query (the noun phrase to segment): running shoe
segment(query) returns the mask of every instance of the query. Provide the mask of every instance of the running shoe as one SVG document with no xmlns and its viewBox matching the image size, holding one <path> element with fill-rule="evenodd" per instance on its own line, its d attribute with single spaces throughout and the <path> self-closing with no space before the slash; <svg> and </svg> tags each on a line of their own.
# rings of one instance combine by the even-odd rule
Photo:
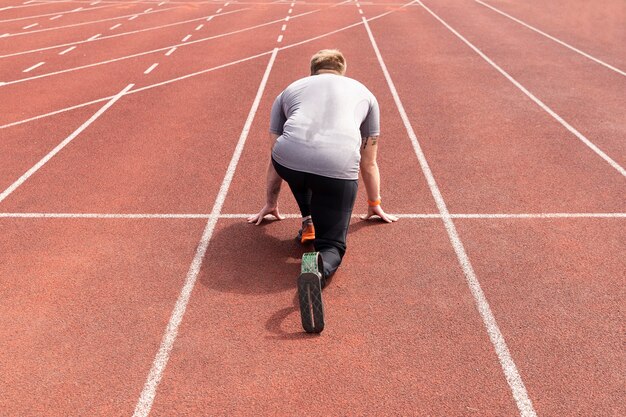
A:
<svg viewBox="0 0 626 417">
<path fill-rule="evenodd" d="M 314 226 L 311 219 L 307 219 L 302 222 L 302 228 L 299 230 L 297 238 L 302 244 L 314 241 L 315 237 L 315 231 Z"/>
<path fill-rule="evenodd" d="M 320 333 L 324 328 L 324 311 L 322 298 L 323 276 L 323 264 L 321 256 L 319 252 L 310 252 L 304 254 L 302 258 L 301 274 L 298 278 L 297 282 L 299 303 L 303 328 L 308 333 Z"/>
</svg>

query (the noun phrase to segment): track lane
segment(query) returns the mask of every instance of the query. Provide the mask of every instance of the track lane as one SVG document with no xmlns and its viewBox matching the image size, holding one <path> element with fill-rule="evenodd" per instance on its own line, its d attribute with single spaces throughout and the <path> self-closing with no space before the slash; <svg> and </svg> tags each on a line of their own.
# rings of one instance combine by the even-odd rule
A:
<svg viewBox="0 0 626 417">
<path fill-rule="evenodd" d="M 139 84 L 145 82 L 143 72 L 155 62 L 176 62 L 185 58 L 185 53 L 195 45 L 179 47 L 175 54 L 168 57 L 164 55 L 170 48 L 165 48 L 161 51 L 103 65 L 80 70 L 80 77 L 75 76 L 76 73 L 66 73 L 16 84 L 1 86 L 4 91 L 14 97 L 17 102 L 24 102 L 23 109 L 9 103 L 0 104 L 2 111 L 2 123 L 23 119 L 25 115 L 36 115 L 96 99 L 115 92 L 118 86 L 122 87 L 131 82 Z M 235 59 L 245 58 L 271 49 L 275 39 L 263 38 L 276 32 L 276 27 L 265 26 L 256 29 L 213 39 L 201 43 L 202 47 L 194 49 L 193 61 L 185 61 L 201 69 L 212 68 L 207 63 L 212 62 L 219 65 L 229 62 L 220 60 L 221 51 L 230 56 L 235 53 Z M 179 76 L 192 72 L 182 64 L 172 69 Z M 150 74 L 151 79 L 162 79 L 159 71 Z M 232 50 L 228 44 L 236 44 L 241 45 L 240 51 Z M 252 42 L 252 39 L 265 39 L 265 42 Z M 35 97 L 31 92 L 35 90 L 39 92 Z M 214 30 L 220 30 L 218 22 Z M 64 94 L 57 94 L 60 90 Z"/>
<path fill-rule="evenodd" d="M 394 14 L 370 24 L 378 42 L 435 177 L 451 212 L 523 212 L 622 211 L 624 206 L 623 186 L 614 170 L 491 67 L 422 8 L 407 8 L 406 12 Z M 416 26 L 420 28 L 420 34 L 411 30 Z"/>
<path fill-rule="evenodd" d="M 100 4 L 92 6 L 84 5 L 74 5 L 62 3 L 57 4 L 53 3 L 45 5 L 44 9 L 36 8 L 36 14 L 34 9 L 9 9 L 10 15 L 0 17 L 0 23 L 4 24 L 7 23 L 20 22 L 27 24 L 38 19 L 45 19 L 60 14 L 79 14 L 90 13 L 94 11 L 118 6 L 117 5 L 105 4 Z"/>
<path fill-rule="evenodd" d="M 551 313 L 549 303 L 561 295 L 553 296 L 554 283 L 542 276 L 542 271 L 561 280 L 572 269 L 585 277 L 598 275 L 607 280 L 590 290 L 584 284 L 575 289 L 582 294 L 592 292 L 599 298 L 604 296 L 598 293 L 613 294 L 615 290 L 602 288 L 605 284 L 612 288 L 625 269 L 618 254 L 625 248 L 619 235 L 613 236 L 620 221 L 616 219 L 608 229 L 608 249 L 597 249 L 596 245 L 605 231 L 601 226 L 589 227 L 582 238 L 573 233 L 567 241 L 561 234 L 553 235 L 540 224 L 527 231 L 522 239 L 511 238 L 509 230 L 524 227 L 503 219 L 500 231 L 497 227 L 459 227 L 459 232 L 468 248 L 468 253 L 482 282 L 488 277 L 485 288 L 496 285 L 498 290 L 485 292 L 526 384 L 531 398 L 539 397 L 538 415 L 567 415 L 579 413 L 608 415 L 617 410 L 623 379 L 619 371 L 611 373 L 608 392 L 604 392 L 601 376 L 605 366 L 596 366 L 597 354 L 615 367 L 623 362 L 616 354 L 614 347 L 619 343 L 619 314 L 607 318 L 604 312 L 619 309 L 619 297 L 610 296 L 596 303 L 593 295 L 579 304 L 565 293 L 558 305 L 570 307 L 567 313 L 555 312 L 563 328 L 554 329 L 552 323 L 545 323 L 544 316 Z M 585 329 L 596 326 L 608 330 L 608 336 L 614 341 L 590 343 L 580 355 L 572 354 L 571 349 L 578 344 Z M 535 266 L 531 269 L 519 264 L 520 252 L 524 253 L 536 240 L 540 241 L 538 249 L 533 249 L 529 255 L 524 254 Z M 502 277 L 515 276 L 519 286 L 529 282 L 529 276 L 533 283 L 531 289 L 509 291 L 512 283 Z M 585 395 L 586 403 L 576 401 L 572 406 L 568 398 L 581 395 L 576 392 L 582 387 L 591 387 L 589 395 Z M 560 261 L 561 251 L 571 248 L 570 260 Z M 582 365 L 583 371 L 570 371 L 581 359 L 588 362 Z M 546 342 L 543 335 L 551 331 L 558 335 Z M 554 366 L 560 374 L 546 381 L 545 375 L 554 373 Z M 518 299 L 531 306 L 517 310 Z M 425 50 L 420 43 L 415 43 L 417 48 L 422 47 L 420 57 L 425 59 Z M 477 237 L 484 246 L 476 248 L 474 241 Z M 571 222 L 555 220 L 555 224 L 571 225 Z M 475 225 L 472 220 L 461 220 L 464 225 Z M 553 274 L 555 262 L 562 271 Z M 501 255 L 502 245 L 508 245 L 506 253 Z M 422 142 L 429 142 L 428 135 L 423 134 Z M 396 74 L 401 74 L 400 67 L 396 62 Z M 476 231 L 467 236 L 467 228 Z M 593 260 L 592 265 L 586 263 L 590 256 Z M 527 349 L 533 349 L 533 354 L 526 354 Z M 492 150 L 499 157 L 503 152 Z M 625 203 L 621 197 L 615 202 Z M 509 234 L 503 238 L 498 232 Z M 591 396 L 602 399 L 591 401 Z M 579 256 L 585 260 L 581 266 Z M 547 365 L 542 363 L 543 358 L 547 359 Z M 579 320 L 586 324 L 577 326 Z M 422 103 L 423 109 L 430 103 Z M 595 312 L 587 314 L 587 308 Z M 545 351 L 555 352 L 552 356 Z M 604 335 L 594 338 L 601 340 Z M 534 323 L 527 326 L 529 320 Z M 537 256 L 538 251 L 544 256 Z"/>
<path fill-rule="evenodd" d="M 182 80 L 195 77 L 218 69 L 223 68 L 270 54 L 271 50 L 263 52 L 234 61 L 220 65 L 219 67 L 205 68 L 199 71 L 193 73 L 189 73 L 160 83 L 150 85 L 137 90 L 133 90 L 129 94 L 141 92 L 147 89 L 157 88 L 163 85 L 178 82 Z M 0 129 L 21 125 L 43 118 L 49 117 L 79 108 L 108 100 L 110 96 L 106 97 L 102 97 L 89 101 L 57 109 L 53 111 L 38 114 L 28 118 L 24 118 L 0 125 Z M 308 38 L 296 43 L 288 43 L 279 49 L 284 50 L 299 46 L 340 32 L 362 24 L 362 22 L 357 22 L 327 33 L 321 34 L 312 38 Z M 405 3 L 401 8 L 395 7 L 385 12 L 369 18 L 375 20 L 400 10 L 407 5 Z M 165 49 L 160 50 L 165 52 Z"/>
<path fill-rule="evenodd" d="M 495 220 L 491 221 L 458 219 L 457 224 L 495 314 L 512 350 L 539 415 L 592 415 L 613 416 L 624 415 L 626 409 L 622 400 L 624 396 L 626 356 L 623 349 L 624 293 L 623 278 L 626 274 L 626 265 L 623 255 L 626 251 L 625 219 L 593 219 Z"/>
<path fill-rule="evenodd" d="M 40 53 L 55 53 L 67 47 L 75 44 L 79 45 L 92 34 L 101 33 L 103 38 L 110 36 L 121 41 L 120 45 L 127 44 L 138 33 L 144 33 L 153 36 L 161 30 L 160 26 L 171 25 L 189 20 L 206 17 L 216 10 L 218 5 L 206 5 L 202 8 L 192 7 L 158 7 L 147 13 L 143 12 L 148 9 L 143 4 L 134 13 L 130 10 L 123 9 L 115 12 L 117 16 L 124 16 L 109 21 L 107 16 L 96 16 L 92 19 L 93 23 L 75 26 L 70 24 L 66 26 L 57 23 L 58 28 L 53 30 L 29 33 L 19 36 L 0 38 L 2 60 L 10 62 L 19 57 L 27 58 L 31 55 L 36 55 Z M 106 41 L 102 39 L 92 46 Z"/>
<path fill-rule="evenodd" d="M 508 0 L 484 0 L 484 2 L 526 23 L 598 58 L 606 61 L 624 70 L 626 66 L 626 53 L 623 46 L 626 42 L 626 33 L 623 28 L 626 17 L 626 5 L 621 0 L 609 0 L 598 3 L 591 3 L 583 1 L 568 1 L 564 0 L 515 2 Z M 494 10 L 489 13 L 498 14 Z M 508 17 L 499 16 L 504 20 Z"/>
<path fill-rule="evenodd" d="M 142 94 L 125 96 L 96 121 L 71 144 L 48 163 L 45 168 L 29 179 L 0 205 L 3 210 L 54 210 L 76 212 L 205 212 L 211 207 L 219 186 L 220 177 L 226 168 L 227 158 L 245 118 L 245 97 L 252 95 L 260 77 L 258 64 L 252 61 L 225 71 L 217 72 Z"/>
<path fill-rule="evenodd" d="M 479 411 L 488 416 L 499 412 L 514 413 L 515 406 L 476 310 L 441 224 L 416 222 L 381 226 L 373 222 L 357 222 L 351 226 L 349 250 L 346 261 L 327 290 L 328 328 L 320 338 L 302 334 L 294 298 L 294 285 L 303 248 L 292 239 L 299 224 L 298 218 L 254 228 L 240 219 L 220 220 L 203 264 L 199 283 L 192 298 L 152 411 L 153 415 L 189 414 L 199 409 L 234 415 L 292 414 L 305 408 L 310 415 L 377 413 L 413 414 L 418 410 L 456 414 Z M 267 157 L 267 113 L 276 93 L 292 80 L 303 75 L 294 63 L 331 43 L 348 54 L 348 66 L 369 81 L 380 100 L 388 97 L 380 70 L 374 70 L 377 58 L 362 53 L 371 46 L 361 27 L 315 43 L 280 54 L 235 177 L 224 209 L 249 207 L 262 189 Z M 408 171 L 387 191 L 397 205 L 433 204 L 425 189 L 418 195 L 401 195 L 398 191 L 424 184 L 424 180 Z M 391 172 L 390 163 L 402 164 L 407 152 L 411 152 L 409 141 L 391 128 L 387 135 L 387 160 L 381 150 L 382 179 Z M 382 256 L 395 267 L 392 275 L 379 268 Z M 234 248 L 247 247 L 247 262 L 239 262 L 240 252 Z M 435 300 L 440 290 L 446 293 L 448 302 L 442 304 Z M 413 256 L 423 248 L 438 256 Z M 250 192 L 250 175 L 262 181 L 255 181 L 256 192 Z M 465 395 L 462 400 L 455 396 L 462 385 Z M 388 106 L 383 114 L 391 116 L 394 107 Z M 290 200 L 286 188 L 282 200 Z M 399 249 L 411 247 L 411 255 Z M 440 287 L 431 293 L 435 280 Z M 403 228 L 401 233 L 392 232 L 397 227 Z"/>
<path fill-rule="evenodd" d="M 424 3 L 430 8 L 560 116 L 572 125 L 622 167 L 626 165 L 626 123 L 626 77 L 599 65 L 517 24 L 494 13 L 473 1 L 469 0 L 465 3 L 433 3 L 431 8 L 429 2 Z"/>
<path fill-rule="evenodd" d="M 131 415 L 138 394 L 137 387 L 141 385 L 152 360 L 152 352 L 157 346 L 202 229 L 203 220 L 111 221 L 47 219 L 43 221 L 0 219 L 0 274 L 3 278 L 0 312 L 0 365 L 2 369 L 0 407 L 6 415 L 34 416 L 39 415 Z"/>
<path fill-rule="evenodd" d="M 47 40 L 46 44 L 55 46 L 42 51 L 1 58 L 8 64 L 0 75 L 6 83 L 27 82 L 32 78 L 60 71 L 76 70 L 86 66 L 101 65 L 109 61 L 123 59 L 181 43 L 181 39 L 200 23 L 209 24 L 205 20 L 219 8 L 214 8 L 207 13 L 191 14 L 184 15 L 178 14 L 151 16 L 152 22 L 146 25 L 145 22 L 135 23 L 136 19 L 119 27 L 109 22 L 97 28 L 71 28 L 71 33 L 60 34 L 60 36 L 69 35 L 68 42 L 51 42 Z M 216 29 L 208 29 L 212 33 L 219 34 L 221 29 L 225 34 L 232 25 L 237 26 L 238 19 L 234 14 L 243 13 L 245 8 L 238 12 L 233 9 L 214 16 Z M 48 61 L 46 67 L 33 74 L 21 74 L 20 70 L 36 59 Z M 74 53 L 60 57 L 64 50 L 72 47 L 77 48 Z M 90 41 L 91 36 L 100 35 L 97 39 Z"/>
<path fill-rule="evenodd" d="M 7 53 L 18 51 L 16 47 L 32 48 L 37 42 L 38 37 L 40 43 L 46 39 L 40 35 L 46 34 L 53 39 L 52 35 L 55 31 L 36 32 L 39 30 L 68 25 L 79 24 L 84 22 L 97 21 L 103 19 L 115 18 L 123 15 L 142 14 L 148 7 L 144 5 L 132 2 L 125 4 L 112 5 L 108 7 L 80 13 L 59 13 L 52 16 L 45 16 L 26 21 L 15 21 L 2 23 L 2 33 L 8 33 L 14 36 L 5 37 L 0 39 L 0 55 Z M 37 26 L 27 29 L 22 28 L 33 23 L 37 23 Z M 88 25 L 81 27 L 91 27 Z M 14 42 L 6 42 L 10 40 Z"/>
<path fill-rule="evenodd" d="M 264 201 L 265 191 L 258 181 L 250 181 L 250 177 L 264 179 L 269 157 L 268 118 L 274 98 L 292 82 L 308 74 L 307 59 L 319 50 L 332 45 L 339 47 L 345 55 L 348 62 L 348 75 L 364 83 L 375 95 L 381 105 L 381 133 L 379 159 L 382 180 L 381 191 L 384 201 L 385 209 L 393 213 L 414 212 L 437 212 L 423 176 L 414 169 L 417 163 L 395 107 L 383 104 L 391 102 L 391 97 L 385 85 L 381 85 L 380 80 L 382 76 L 374 56 L 367 54 L 368 48 L 362 27 L 358 26 L 339 34 L 296 47 L 281 51 L 275 64 L 274 72 L 270 77 L 264 99 L 261 104 L 240 163 L 245 169 L 245 175 L 236 175 L 231 187 L 233 197 L 226 200 L 224 211 L 234 213 L 253 213 L 260 208 L 259 204 Z M 285 183 L 280 202 L 283 211 L 297 213 L 298 209 Z M 307 28 L 289 24 L 285 33 L 285 38 L 288 43 L 294 38 L 299 39 Z M 363 184 L 361 182 L 355 210 L 359 212 L 365 211 L 366 196 Z"/>
<path fill-rule="evenodd" d="M 238 219 L 219 222 L 174 349 L 151 414 L 155 416 L 195 414 L 198 409 L 208 413 L 231 415 L 294 415 L 306 410 L 306 415 L 317 416 L 333 414 L 380 414 L 515 415 L 515 408 L 486 334 L 479 330 L 481 325 L 441 224 L 408 220 L 389 226 L 360 222 L 352 225 L 350 248 L 344 264 L 324 293 L 326 306 L 327 328 L 319 338 L 302 332 L 295 296 L 295 283 L 302 249 L 292 238 L 298 219 L 253 227 Z M 388 273 L 380 268 L 381 257 L 394 266 L 394 273 Z M 240 262 L 241 247 L 247 248 L 246 262 Z M 385 235 L 385 246 L 381 246 L 381 233 Z"/>
<path fill-rule="evenodd" d="M 6 189 L 63 140 L 79 127 L 81 123 L 90 118 L 103 104 L 89 106 L 49 118 L 39 120 L 28 126 L 22 125 L 10 128 L 3 132 L 0 144 L 0 193 Z"/>
</svg>

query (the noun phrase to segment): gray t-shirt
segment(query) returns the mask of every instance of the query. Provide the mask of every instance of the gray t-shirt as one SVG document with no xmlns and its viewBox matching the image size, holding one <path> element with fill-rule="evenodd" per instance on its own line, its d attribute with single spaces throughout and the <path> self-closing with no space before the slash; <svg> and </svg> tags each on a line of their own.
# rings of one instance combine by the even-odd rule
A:
<svg viewBox="0 0 626 417">
<path fill-rule="evenodd" d="M 290 169 L 311 173 L 332 178 L 358 180 L 361 138 L 379 135 L 379 108 L 376 98 L 364 85 L 357 81 L 347 77 L 333 74 L 320 74 L 298 80 L 287 87 L 275 100 L 271 113 L 270 132 L 280 135 L 273 148 L 272 156 L 276 162 Z"/>
</svg>

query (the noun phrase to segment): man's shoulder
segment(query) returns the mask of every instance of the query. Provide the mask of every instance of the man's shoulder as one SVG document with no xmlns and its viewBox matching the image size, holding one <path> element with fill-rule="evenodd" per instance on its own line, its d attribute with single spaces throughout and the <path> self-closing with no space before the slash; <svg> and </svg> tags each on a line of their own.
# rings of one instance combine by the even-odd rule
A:
<svg viewBox="0 0 626 417">
<path fill-rule="evenodd" d="M 355 89 L 361 92 L 365 95 L 374 98 L 374 96 L 372 92 L 368 89 L 368 87 L 361 82 L 355 79 L 343 76 L 342 78 L 345 78 L 347 84 L 349 84 Z"/>
<path fill-rule="evenodd" d="M 310 82 L 312 77 L 308 76 L 296 80 L 290 83 L 285 89 L 285 91 L 290 90 L 309 83 Z"/>
</svg>

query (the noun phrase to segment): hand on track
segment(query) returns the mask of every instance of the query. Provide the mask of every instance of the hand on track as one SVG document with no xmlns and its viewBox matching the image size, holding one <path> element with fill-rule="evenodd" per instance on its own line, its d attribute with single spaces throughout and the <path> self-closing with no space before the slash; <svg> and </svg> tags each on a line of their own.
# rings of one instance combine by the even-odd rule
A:
<svg viewBox="0 0 626 417">
<path fill-rule="evenodd" d="M 248 223 L 254 223 L 257 225 L 261 224 L 265 216 L 269 214 L 274 216 L 278 220 L 283 220 L 284 216 L 280 215 L 279 211 L 277 206 L 269 206 L 267 203 L 258 214 L 246 218 Z"/>
<path fill-rule="evenodd" d="M 385 222 L 390 223 L 397 221 L 399 217 L 389 214 L 385 213 L 381 206 L 380 205 L 372 207 L 368 207 L 368 211 L 367 215 L 364 215 L 360 217 L 363 220 L 368 220 L 374 216 L 378 216 L 382 220 Z"/>
</svg>

